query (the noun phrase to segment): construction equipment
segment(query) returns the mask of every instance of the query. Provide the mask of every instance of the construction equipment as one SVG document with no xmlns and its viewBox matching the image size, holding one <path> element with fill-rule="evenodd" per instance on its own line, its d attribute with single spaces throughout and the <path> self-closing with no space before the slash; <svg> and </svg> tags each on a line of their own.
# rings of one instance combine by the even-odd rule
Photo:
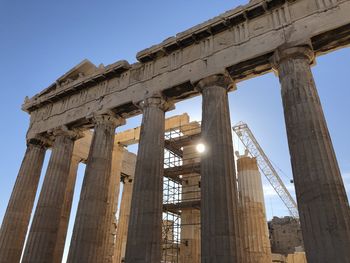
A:
<svg viewBox="0 0 350 263">
<path fill-rule="evenodd" d="M 240 122 L 231 128 L 235 133 L 252 156 L 256 158 L 258 166 L 261 171 L 265 176 L 278 195 L 289 211 L 290 215 L 295 218 L 299 217 L 298 213 L 297 204 L 289 192 L 286 187 L 268 158 L 257 141 L 247 124 L 243 122 Z"/>
</svg>

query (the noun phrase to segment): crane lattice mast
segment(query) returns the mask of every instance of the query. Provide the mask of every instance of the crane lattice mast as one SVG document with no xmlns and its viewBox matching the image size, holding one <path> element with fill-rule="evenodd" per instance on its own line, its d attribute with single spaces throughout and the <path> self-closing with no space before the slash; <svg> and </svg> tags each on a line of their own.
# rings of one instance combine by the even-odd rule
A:
<svg viewBox="0 0 350 263">
<path fill-rule="evenodd" d="M 281 179 L 268 158 L 257 141 L 247 124 L 243 122 L 240 122 L 231 128 L 237 135 L 243 144 L 252 156 L 256 158 L 258 166 L 261 171 L 265 176 L 282 201 L 285 205 L 289 211 L 291 216 L 295 218 L 299 217 L 298 213 L 297 204 L 289 192 Z"/>
</svg>

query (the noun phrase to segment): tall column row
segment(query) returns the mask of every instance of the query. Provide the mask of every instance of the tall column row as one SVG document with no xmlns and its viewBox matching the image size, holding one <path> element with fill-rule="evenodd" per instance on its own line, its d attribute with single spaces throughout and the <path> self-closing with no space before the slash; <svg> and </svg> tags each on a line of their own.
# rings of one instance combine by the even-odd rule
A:
<svg viewBox="0 0 350 263">
<path fill-rule="evenodd" d="M 302 228 L 308 262 L 314 263 L 333 262 L 350 262 L 350 210 L 344 187 L 324 116 L 310 68 L 313 57 L 313 51 L 307 47 L 296 47 L 277 51 L 272 59 L 273 66 L 277 71 L 280 79 L 286 126 Z M 201 159 L 201 262 L 242 262 L 238 209 L 237 191 L 227 90 L 232 81 L 226 77 L 219 74 L 200 80 L 197 86 L 203 96 L 202 129 L 202 142 L 206 145 L 206 150 Z M 161 186 L 162 153 L 158 149 L 163 147 L 163 134 L 159 132 L 163 126 L 163 113 L 158 107 L 144 108 L 143 124 L 135 180 L 135 187 L 132 199 L 131 218 L 128 237 L 126 262 L 160 262 L 160 240 L 161 204 L 160 200 Z M 267 247 L 264 252 L 268 254 Z"/>
<path fill-rule="evenodd" d="M 61 262 L 64 250 L 78 166 L 80 159 L 73 155 L 74 141 L 82 136 L 78 130 L 68 130 L 65 126 L 54 130 L 49 136 L 50 140 L 40 137 L 28 141 L 27 149 L 3 222 L 0 233 L 0 263 L 14 263 L 20 261 L 42 167 L 47 146 L 52 146 L 52 151 L 48 166 L 23 254 L 22 262 Z M 74 262 L 95 262 L 99 261 L 112 262 L 114 239 L 111 228 L 115 227 L 116 198 L 119 194 L 120 167 L 115 160 L 121 157 L 118 150 L 113 153 L 115 128 L 125 121 L 121 119 L 110 115 L 100 115 L 93 118 L 95 130 L 88 160 L 77 216 L 71 248 L 70 258 L 75 256 L 80 259 L 73 259 Z M 90 254 L 84 253 L 91 250 Z"/>
<path fill-rule="evenodd" d="M 67 186 L 69 179 L 70 169 L 74 145 L 74 141 L 79 137 L 79 132 L 71 131 L 64 129 L 56 129 L 53 134 L 54 140 L 51 155 L 40 195 L 31 226 L 23 256 L 22 262 L 52 262 L 53 257 L 58 235 L 60 232 L 61 217 L 63 210 Z"/>
<path fill-rule="evenodd" d="M 320 101 L 310 67 L 314 59 L 313 51 L 307 46 L 276 50 L 271 62 L 279 76 L 289 147 L 306 253 L 309 263 L 350 262 L 350 208 Z M 73 155 L 74 142 L 81 136 L 80 132 L 64 127 L 54 130 L 49 143 L 40 137 L 28 141 L 27 149 L 5 215 L 0 232 L 0 262 L 19 262 L 21 255 L 38 185 L 46 148 L 52 145 L 52 152 L 26 244 L 22 262 L 61 262 L 73 195 L 77 169 L 79 161 Z M 201 158 L 201 263 L 230 263 L 243 261 L 242 253 L 237 190 L 228 98 L 227 93 L 233 80 L 223 75 L 214 75 L 198 81 L 197 88 L 202 93 L 202 143 L 207 147 Z M 114 233 L 113 227 L 118 183 L 112 172 L 114 138 L 116 127 L 125 122 L 115 115 L 105 114 L 93 117 L 94 133 L 90 149 L 68 258 L 68 262 L 111 262 L 113 258 Z M 130 214 L 126 248 L 126 263 L 156 263 L 161 261 L 161 238 L 165 112 L 171 106 L 162 96 L 154 95 L 145 99 L 141 105 L 143 114 Z"/>
</svg>

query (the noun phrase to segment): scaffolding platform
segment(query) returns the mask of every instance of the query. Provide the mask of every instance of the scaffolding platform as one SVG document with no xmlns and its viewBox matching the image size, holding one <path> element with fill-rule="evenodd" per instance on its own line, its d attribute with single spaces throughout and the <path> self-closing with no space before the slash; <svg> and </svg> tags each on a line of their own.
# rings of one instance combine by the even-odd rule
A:
<svg viewBox="0 0 350 263">
<path fill-rule="evenodd" d="M 181 215 L 181 211 L 183 210 L 190 209 L 196 209 L 200 210 L 200 200 L 194 200 L 192 201 L 182 201 L 177 203 L 173 203 L 163 204 L 163 212 L 170 212 L 179 215 Z"/>
<path fill-rule="evenodd" d="M 199 174 L 200 172 L 200 163 L 189 163 L 191 164 L 186 164 L 172 167 L 166 168 L 164 170 L 164 176 L 171 179 L 172 179 L 180 184 L 182 180 L 182 176 L 188 174 L 195 174 L 193 173 Z"/>
<path fill-rule="evenodd" d="M 165 148 L 177 155 L 178 157 L 183 158 L 183 152 L 181 148 L 183 147 L 192 145 L 199 142 L 201 135 L 200 133 L 196 133 L 198 134 L 186 135 L 185 135 L 165 140 Z"/>
</svg>

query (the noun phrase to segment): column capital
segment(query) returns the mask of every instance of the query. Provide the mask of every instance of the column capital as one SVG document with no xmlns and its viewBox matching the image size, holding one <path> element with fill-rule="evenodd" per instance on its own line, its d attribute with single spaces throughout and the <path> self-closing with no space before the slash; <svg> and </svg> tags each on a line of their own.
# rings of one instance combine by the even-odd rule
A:
<svg viewBox="0 0 350 263">
<path fill-rule="evenodd" d="M 67 126 L 63 125 L 64 126 L 60 126 L 48 131 L 48 134 L 51 140 L 54 141 L 57 137 L 62 136 L 67 137 L 72 140 L 74 140 L 74 141 L 83 137 L 84 135 L 84 133 L 79 129 L 69 129 Z"/>
<path fill-rule="evenodd" d="M 171 110 L 175 107 L 173 102 L 171 101 L 169 101 L 160 94 L 158 93 L 154 93 L 150 95 L 146 95 L 144 100 L 138 103 L 137 105 L 143 110 L 148 107 L 157 107 L 162 110 L 165 111 Z"/>
<path fill-rule="evenodd" d="M 221 87 L 227 90 L 236 88 L 235 87 L 235 85 L 232 79 L 228 76 L 220 74 L 215 74 L 217 75 L 212 75 L 204 78 L 199 81 L 196 86 L 196 88 L 199 92 L 203 92 L 203 90 L 209 87 Z"/>
<path fill-rule="evenodd" d="M 27 147 L 31 146 L 35 146 L 40 147 L 47 148 L 51 146 L 52 146 L 52 141 L 48 138 L 42 135 L 36 135 L 33 137 L 29 138 L 28 137 L 26 141 Z"/>
<path fill-rule="evenodd" d="M 82 157 L 78 156 L 75 152 L 73 152 L 72 157 L 72 161 L 78 162 L 79 163 L 83 161 Z"/>
<path fill-rule="evenodd" d="M 278 48 L 274 53 L 270 60 L 273 69 L 278 70 L 280 63 L 285 60 L 288 59 L 303 58 L 308 60 L 311 65 L 314 61 L 315 56 L 313 51 L 311 47 L 307 45 L 303 45 L 305 46 L 299 46 L 284 48 Z"/>
<path fill-rule="evenodd" d="M 99 114 L 95 114 L 90 118 L 92 123 L 96 126 L 97 125 L 110 125 L 116 127 L 124 125 L 126 123 L 125 119 L 113 113 L 109 112 L 110 113 Z"/>
</svg>

